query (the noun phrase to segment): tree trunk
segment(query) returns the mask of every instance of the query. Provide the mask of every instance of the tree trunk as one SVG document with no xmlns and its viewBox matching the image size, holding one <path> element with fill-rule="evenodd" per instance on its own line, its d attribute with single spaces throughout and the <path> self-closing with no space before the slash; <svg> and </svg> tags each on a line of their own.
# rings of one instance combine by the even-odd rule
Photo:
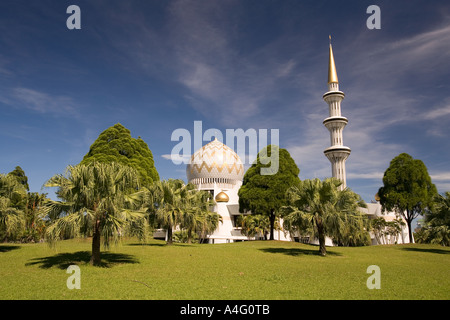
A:
<svg viewBox="0 0 450 320">
<path fill-rule="evenodd" d="M 411 224 L 413 219 L 413 214 L 408 210 L 406 210 L 406 217 L 404 216 L 405 219 L 407 224 L 409 237 L 409 243 L 414 243 L 413 239 L 412 234 Z"/>
<path fill-rule="evenodd" d="M 409 220 L 407 220 L 408 231 L 409 237 L 409 243 L 414 243 L 412 234 L 411 225 L 411 221 Z"/>
<path fill-rule="evenodd" d="M 192 239 L 191 241 L 192 235 L 192 231 L 193 230 L 189 229 L 187 231 L 187 243 L 190 244 L 192 243 Z"/>
<path fill-rule="evenodd" d="M 100 265 L 101 261 L 100 252 L 100 242 L 101 238 L 100 229 L 100 220 L 97 220 L 94 229 L 92 244 L 92 254 L 90 262 L 90 264 L 96 266 Z"/>
<path fill-rule="evenodd" d="M 270 229 L 270 239 L 268 240 L 274 240 L 274 229 L 275 215 L 273 211 L 274 210 L 272 210 L 269 215 Z"/>
<path fill-rule="evenodd" d="M 167 240 L 166 244 L 171 245 L 173 242 L 172 227 L 173 226 L 169 226 L 167 230 Z"/>
<path fill-rule="evenodd" d="M 321 220 L 316 220 L 316 223 L 318 231 L 319 245 L 319 252 L 321 256 L 326 256 L 325 236 L 324 228 Z"/>
</svg>

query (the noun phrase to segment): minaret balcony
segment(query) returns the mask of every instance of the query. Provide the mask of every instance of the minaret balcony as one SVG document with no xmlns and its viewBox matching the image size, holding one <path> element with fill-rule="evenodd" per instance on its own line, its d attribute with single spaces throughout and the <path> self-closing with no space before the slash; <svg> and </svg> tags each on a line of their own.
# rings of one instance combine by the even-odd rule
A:
<svg viewBox="0 0 450 320">
<path fill-rule="evenodd" d="M 334 116 L 326 118 L 323 122 L 324 125 L 327 126 L 327 124 L 344 124 L 344 126 L 348 123 L 348 119 L 346 117 L 340 116 Z"/>
<path fill-rule="evenodd" d="M 345 95 L 344 92 L 340 91 L 329 91 L 323 94 L 323 98 L 326 102 L 327 100 L 327 98 L 336 97 L 337 95 L 340 99 L 340 100 L 344 99 Z"/>
<path fill-rule="evenodd" d="M 338 155 L 338 154 L 342 153 L 343 155 L 346 154 L 347 156 L 351 153 L 351 149 L 349 147 L 345 146 L 331 146 L 324 150 L 325 155 L 332 154 Z"/>
</svg>

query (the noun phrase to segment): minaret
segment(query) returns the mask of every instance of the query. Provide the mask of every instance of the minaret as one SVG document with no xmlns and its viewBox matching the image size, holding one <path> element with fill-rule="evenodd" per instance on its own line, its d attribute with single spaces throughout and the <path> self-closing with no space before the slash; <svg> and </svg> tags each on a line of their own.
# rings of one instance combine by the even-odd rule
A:
<svg viewBox="0 0 450 320">
<path fill-rule="evenodd" d="M 344 183 L 341 186 L 341 190 L 346 187 L 346 175 L 345 162 L 351 152 L 350 148 L 343 145 L 343 130 L 349 120 L 341 115 L 341 102 L 344 98 L 344 93 L 339 90 L 339 84 L 334 59 L 331 43 L 331 37 L 330 35 L 329 56 L 328 83 L 328 91 L 323 96 L 324 101 L 329 105 L 329 117 L 324 120 L 323 123 L 330 132 L 331 146 L 323 151 L 324 153 L 331 163 L 332 169 L 332 176 L 339 179 Z"/>
</svg>

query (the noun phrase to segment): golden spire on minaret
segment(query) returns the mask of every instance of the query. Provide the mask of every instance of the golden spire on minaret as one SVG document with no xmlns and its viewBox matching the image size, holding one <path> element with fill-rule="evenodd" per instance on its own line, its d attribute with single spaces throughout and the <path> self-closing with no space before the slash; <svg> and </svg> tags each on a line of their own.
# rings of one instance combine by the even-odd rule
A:
<svg viewBox="0 0 450 320">
<path fill-rule="evenodd" d="M 329 35 L 330 42 L 329 47 L 329 59 L 328 78 L 328 84 L 333 83 L 338 83 L 338 79 L 336 69 L 333 52 L 332 50 L 331 39 L 331 35 Z"/>
</svg>

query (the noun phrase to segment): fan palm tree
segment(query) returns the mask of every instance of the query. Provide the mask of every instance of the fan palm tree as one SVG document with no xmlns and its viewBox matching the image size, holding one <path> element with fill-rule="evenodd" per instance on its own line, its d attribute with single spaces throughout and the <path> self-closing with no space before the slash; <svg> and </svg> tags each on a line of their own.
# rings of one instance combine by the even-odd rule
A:
<svg viewBox="0 0 450 320">
<path fill-rule="evenodd" d="M 212 211 L 211 209 L 215 204 L 215 202 L 208 191 L 201 190 L 197 190 L 194 185 L 190 184 L 187 188 L 186 198 L 184 202 L 185 207 L 182 213 L 182 217 L 180 227 L 187 231 L 187 242 L 191 243 L 192 236 L 196 232 L 200 234 L 201 238 L 205 238 L 207 234 L 214 232 L 222 218 L 219 214 Z"/>
<path fill-rule="evenodd" d="M 169 179 L 156 182 L 152 190 L 155 200 L 156 207 L 155 214 L 157 222 L 163 226 L 167 231 L 167 239 L 166 243 L 170 245 L 173 243 L 173 229 L 177 227 L 181 223 L 183 212 L 186 206 L 185 203 L 190 186 L 186 186 L 182 180 L 176 179 Z"/>
<path fill-rule="evenodd" d="M 27 197 L 27 201 L 25 209 L 26 229 L 27 235 L 27 241 L 38 241 L 44 236 L 45 228 L 45 221 L 40 217 L 39 210 L 46 200 L 46 194 L 41 194 L 37 192 L 28 192 Z"/>
<path fill-rule="evenodd" d="M 200 239 L 205 239 L 207 236 L 211 234 L 219 227 L 219 223 L 223 223 L 223 219 L 221 215 L 216 212 L 211 211 L 207 210 L 201 210 L 199 213 L 199 219 L 197 219 L 197 223 L 196 230 L 200 235 Z"/>
<path fill-rule="evenodd" d="M 263 215 L 246 215 L 241 217 L 241 228 L 242 226 L 241 232 L 249 238 L 255 237 L 257 235 L 262 235 L 266 240 L 268 234 L 270 230 L 270 223 L 268 217 Z M 277 227 L 275 223 L 275 229 Z"/>
<path fill-rule="evenodd" d="M 373 231 L 378 244 L 385 244 L 384 231 L 386 227 L 386 220 L 382 217 L 378 217 L 371 220 L 370 219 L 370 224 Z"/>
<path fill-rule="evenodd" d="M 419 240 L 417 241 L 420 242 L 438 244 L 445 246 L 450 246 L 450 192 L 446 191 L 443 195 L 436 195 L 435 202 L 433 210 L 427 214 L 425 220 L 426 224 L 418 235 Z"/>
<path fill-rule="evenodd" d="M 3 237 L 3 240 L 7 241 L 11 238 L 14 238 L 20 234 L 24 230 L 25 226 L 24 203 L 25 203 L 27 194 L 24 186 L 19 183 L 15 177 L 8 175 L 0 174 L 0 237 Z"/>
<path fill-rule="evenodd" d="M 63 236 L 92 235 L 92 248 L 91 265 L 97 265 L 101 264 L 100 250 L 101 238 L 106 248 L 113 239 L 117 242 L 120 236 L 124 234 L 128 225 L 132 223 L 141 228 L 145 227 L 145 218 L 143 212 L 139 209 L 141 205 L 134 200 L 139 187 L 138 174 L 134 169 L 115 163 L 93 163 L 86 165 L 68 166 L 66 176 L 59 174 L 52 177 L 45 183 L 44 187 L 57 187 L 56 195 L 63 201 L 47 200 L 41 212 L 49 218 L 52 222 L 46 231 L 46 238 L 52 243 Z"/>
<path fill-rule="evenodd" d="M 298 186 L 294 186 L 287 190 L 288 200 L 290 205 L 283 208 L 286 218 L 290 226 L 296 225 L 299 230 L 308 229 L 312 224 L 315 235 L 319 240 L 319 252 L 321 256 L 326 256 L 325 238 L 327 235 L 342 240 L 345 235 L 345 228 L 350 223 L 347 221 L 352 219 L 351 215 L 355 213 L 359 205 L 364 205 L 361 199 L 349 189 L 338 190 L 342 182 L 334 178 L 330 178 L 323 181 L 319 179 L 307 180 L 302 181 Z"/>
</svg>

